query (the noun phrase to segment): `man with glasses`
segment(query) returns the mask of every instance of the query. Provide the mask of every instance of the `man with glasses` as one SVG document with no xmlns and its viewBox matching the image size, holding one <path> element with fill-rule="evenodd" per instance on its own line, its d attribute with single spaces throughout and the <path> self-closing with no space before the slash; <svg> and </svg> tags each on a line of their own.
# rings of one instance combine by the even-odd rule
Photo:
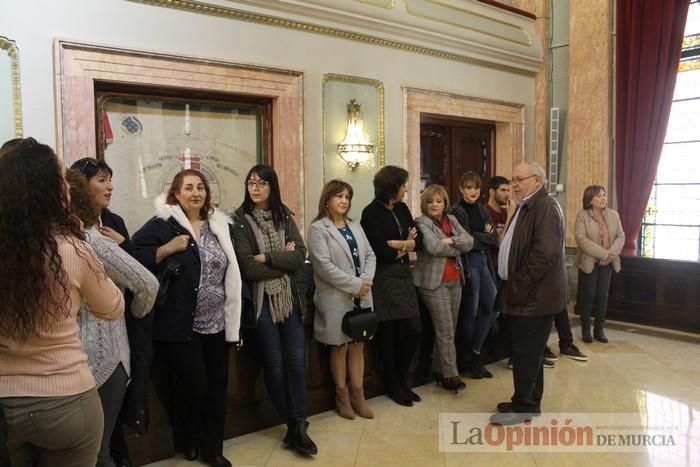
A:
<svg viewBox="0 0 700 467">
<path fill-rule="evenodd" d="M 498 404 L 498 413 L 491 417 L 492 424 L 511 425 L 524 422 L 539 414 L 544 385 L 543 378 L 543 354 L 552 326 L 554 315 L 566 307 L 566 276 L 564 254 L 564 229 L 562 211 L 556 200 L 546 190 L 546 175 L 541 165 L 533 161 L 524 161 L 515 167 L 511 184 L 518 206 L 506 230 L 500 247 L 498 261 L 498 274 L 502 281 L 499 289 L 497 309 L 507 316 L 510 326 L 510 342 L 512 353 L 514 392 L 511 401 Z"/>
</svg>

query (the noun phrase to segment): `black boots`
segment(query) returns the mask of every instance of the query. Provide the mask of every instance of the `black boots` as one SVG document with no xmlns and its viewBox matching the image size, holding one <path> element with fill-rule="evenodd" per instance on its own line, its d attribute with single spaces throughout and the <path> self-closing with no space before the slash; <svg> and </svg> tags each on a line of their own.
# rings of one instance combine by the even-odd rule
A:
<svg viewBox="0 0 700 467">
<path fill-rule="evenodd" d="M 581 314 L 581 320 L 582 340 L 586 343 L 592 343 L 593 339 L 591 335 L 591 322 L 590 315 Z"/>
<path fill-rule="evenodd" d="M 594 339 L 602 343 L 608 343 L 609 341 L 605 334 L 604 330 L 605 320 L 600 319 L 596 318 L 594 328 Z"/>
<path fill-rule="evenodd" d="M 317 447 L 308 435 L 307 430 L 309 425 L 308 421 L 301 419 L 288 424 L 288 431 L 284 438 L 284 442 L 292 449 L 300 454 L 308 456 L 315 455 L 318 453 Z"/>
<path fill-rule="evenodd" d="M 472 352 L 467 358 L 464 363 L 464 367 L 467 374 L 473 379 L 492 378 L 493 374 L 487 370 L 483 363 L 482 359 L 480 355 L 474 352 Z"/>
</svg>

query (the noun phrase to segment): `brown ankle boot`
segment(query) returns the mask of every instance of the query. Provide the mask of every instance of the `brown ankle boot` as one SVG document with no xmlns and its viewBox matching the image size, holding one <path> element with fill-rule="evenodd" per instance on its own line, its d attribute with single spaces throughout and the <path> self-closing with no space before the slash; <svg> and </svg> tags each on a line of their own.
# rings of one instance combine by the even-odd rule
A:
<svg viewBox="0 0 700 467">
<path fill-rule="evenodd" d="M 364 397 L 364 392 L 362 387 L 357 388 L 352 386 L 350 389 L 350 399 L 352 406 L 357 414 L 361 417 L 365 418 L 370 419 L 374 418 L 374 414 L 368 406 Z"/>
<path fill-rule="evenodd" d="M 350 402 L 350 397 L 347 386 L 341 388 L 336 387 L 336 396 L 335 398 L 336 408 L 339 414 L 343 417 L 351 420 L 355 418 L 355 412 L 354 412 Z"/>
</svg>

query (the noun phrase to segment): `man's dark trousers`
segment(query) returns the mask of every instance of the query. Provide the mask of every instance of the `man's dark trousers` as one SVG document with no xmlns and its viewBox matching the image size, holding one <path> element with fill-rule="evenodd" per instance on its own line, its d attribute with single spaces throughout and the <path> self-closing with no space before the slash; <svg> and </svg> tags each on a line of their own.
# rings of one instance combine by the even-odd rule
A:
<svg viewBox="0 0 700 467">
<path fill-rule="evenodd" d="M 562 311 L 554 315 L 554 324 L 556 328 L 559 338 L 559 346 L 560 350 L 564 349 L 570 346 L 574 343 L 570 322 L 568 314 L 568 311 L 565 307 Z"/>
<path fill-rule="evenodd" d="M 542 357 L 544 349 L 551 331 L 554 318 L 554 314 L 540 316 L 508 315 L 512 356 L 514 386 L 515 390 L 512 400 L 513 411 L 528 413 L 533 412 L 540 408 L 544 385 Z"/>
</svg>

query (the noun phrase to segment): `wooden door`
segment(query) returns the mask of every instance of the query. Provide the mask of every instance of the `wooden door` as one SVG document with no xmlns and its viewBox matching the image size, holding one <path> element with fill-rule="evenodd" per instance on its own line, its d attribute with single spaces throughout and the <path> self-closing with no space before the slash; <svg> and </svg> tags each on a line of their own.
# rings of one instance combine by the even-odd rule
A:
<svg viewBox="0 0 700 467">
<path fill-rule="evenodd" d="M 494 140 L 495 126 L 487 123 L 476 123 L 446 119 L 431 116 L 422 119 L 421 128 L 421 191 L 427 186 L 434 183 L 444 185 L 449 193 L 451 202 L 457 200 L 460 195 L 459 190 L 459 180 L 462 174 L 471 170 L 482 176 L 482 187 L 493 174 Z"/>
</svg>

